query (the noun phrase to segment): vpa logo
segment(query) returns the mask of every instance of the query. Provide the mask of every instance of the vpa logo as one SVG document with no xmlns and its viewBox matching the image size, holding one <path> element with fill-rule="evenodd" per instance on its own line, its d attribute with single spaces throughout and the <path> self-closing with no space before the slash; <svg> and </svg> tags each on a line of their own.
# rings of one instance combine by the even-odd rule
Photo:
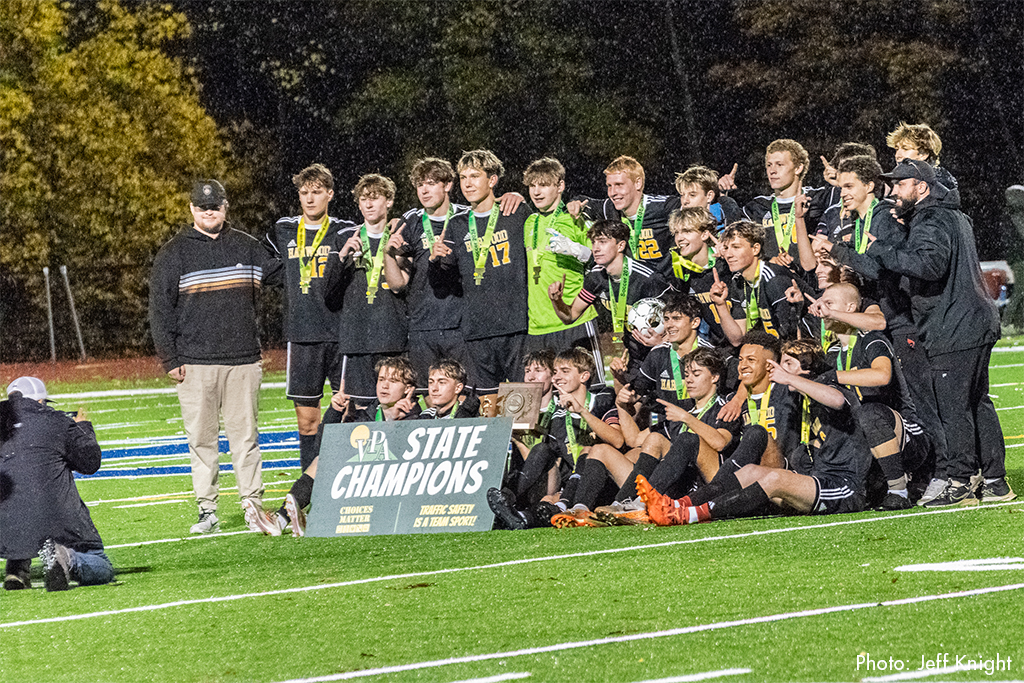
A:
<svg viewBox="0 0 1024 683">
<path fill-rule="evenodd" d="M 386 434 L 382 431 L 372 430 L 366 424 L 360 424 L 353 429 L 350 436 L 350 444 L 357 452 L 347 462 L 387 461 L 398 459 L 395 455 L 390 453 Z"/>
</svg>

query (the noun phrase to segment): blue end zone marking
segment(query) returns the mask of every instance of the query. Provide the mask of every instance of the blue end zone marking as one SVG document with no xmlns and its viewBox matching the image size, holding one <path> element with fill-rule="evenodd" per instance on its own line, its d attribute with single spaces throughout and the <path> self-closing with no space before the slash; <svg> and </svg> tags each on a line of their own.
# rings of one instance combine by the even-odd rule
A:
<svg viewBox="0 0 1024 683">
<path fill-rule="evenodd" d="M 162 467 L 142 467 L 138 468 L 102 470 L 92 475 L 86 475 L 75 473 L 75 479 L 84 479 L 118 477 L 130 477 L 160 475 L 185 474 L 191 473 L 191 468 L 187 466 L 166 466 Z M 264 461 L 262 465 L 262 470 L 291 468 L 300 466 L 300 459 L 285 459 L 284 460 Z M 221 472 L 233 472 L 233 466 L 229 463 L 222 463 L 218 466 Z"/>
<path fill-rule="evenodd" d="M 188 450 L 187 440 L 183 437 L 174 441 L 158 444 L 134 446 L 112 449 L 103 451 L 103 460 L 119 458 L 187 454 Z M 272 450 L 280 450 L 297 449 L 299 445 L 298 431 L 287 431 L 285 432 L 259 433 L 259 444 L 261 449 Z M 229 445 L 226 437 L 219 437 L 219 448 L 222 453 L 229 452 Z"/>
</svg>

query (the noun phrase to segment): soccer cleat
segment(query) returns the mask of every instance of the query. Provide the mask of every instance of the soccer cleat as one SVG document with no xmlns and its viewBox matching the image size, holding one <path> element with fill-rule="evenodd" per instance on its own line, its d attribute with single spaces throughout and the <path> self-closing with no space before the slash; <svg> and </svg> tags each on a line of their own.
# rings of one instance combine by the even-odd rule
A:
<svg viewBox="0 0 1024 683">
<path fill-rule="evenodd" d="M 610 505 L 598 507 L 595 511 L 595 517 L 601 521 L 613 525 L 639 525 L 652 523 L 647 513 L 645 503 L 638 498 L 621 501 L 616 501 Z"/>
<path fill-rule="evenodd" d="M 921 497 L 917 501 L 917 506 L 923 506 L 941 494 L 946 487 L 948 480 L 944 479 L 932 478 Z"/>
<path fill-rule="evenodd" d="M 594 513 L 582 505 L 578 505 L 564 512 L 557 514 L 550 518 L 551 525 L 557 528 L 592 527 L 599 527 L 608 526 L 608 524 L 596 518 Z"/>
<path fill-rule="evenodd" d="M 271 515 L 271 519 L 277 526 L 283 532 L 289 529 L 290 525 L 289 517 L 279 511 Z"/>
<path fill-rule="evenodd" d="M 660 493 L 653 488 L 643 475 L 637 475 L 636 484 L 638 492 L 646 507 L 646 511 L 650 520 L 656 524 L 662 526 L 685 524 L 689 521 L 688 507 L 673 499 Z"/>
<path fill-rule="evenodd" d="M 26 573 L 7 573 L 5 577 L 3 586 L 5 590 L 16 590 L 27 589 L 31 587 L 31 583 L 29 575 Z"/>
<path fill-rule="evenodd" d="M 974 506 L 979 504 L 979 502 L 972 492 L 969 483 L 960 483 L 950 479 L 942 493 L 925 504 L 924 507 L 932 508 L 937 507 L 946 507 L 955 506 L 959 507 Z"/>
<path fill-rule="evenodd" d="M 1009 501 L 1014 499 L 1017 495 L 1011 488 L 1004 478 L 1000 478 L 993 482 L 985 482 L 981 487 L 978 494 L 982 503 L 992 503 Z"/>
<path fill-rule="evenodd" d="M 190 533 L 195 534 L 203 534 L 215 531 L 219 521 L 214 511 L 201 510 L 198 518 L 198 522 L 190 528 Z"/>
<path fill-rule="evenodd" d="M 883 511 L 894 511 L 910 509 L 914 507 L 907 496 L 900 495 L 889 490 L 875 509 Z"/>
<path fill-rule="evenodd" d="M 288 516 L 292 521 L 292 533 L 294 537 L 301 537 L 305 535 L 306 517 L 305 512 L 299 507 L 295 498 L 290 492 L 285 498 L 285 509 Z"/>
<path fill-rule="evenodd" d="M 511 530 L 524 530 L 528 528 L 528 523 L 526 517 L 519 511 L 514 508 L 514 496 L 507 494 L 503 491 L 492 487 L 487 492 L 486 496 L 488 504 L 493 513 Z"/>
<path fill-rule="evenodd" d="M 252 499 L 247 498 L 242 501 L 245 521 L 250 530 L 273 536 L 280 536 L 282 532 L 279 526 L 272 520 L 259 503 Z"/>
<path fill-rule="evenodd" d="M 69 550 L 65 546 L 55 543 L 51 538 L 44 541 L 39 554 L 44 570 L 44 584 L 47 591 L 61 591 L 68 590 L 69 586 L 71 567 L 71 558 Z"/>
</svg>

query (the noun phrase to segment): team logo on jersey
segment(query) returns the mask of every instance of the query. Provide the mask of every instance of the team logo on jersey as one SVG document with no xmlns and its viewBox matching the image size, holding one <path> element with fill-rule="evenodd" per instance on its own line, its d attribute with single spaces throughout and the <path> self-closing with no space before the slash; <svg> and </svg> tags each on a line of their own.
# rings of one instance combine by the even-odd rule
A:
<svg viewBox="0 0 1024 683">
<path fill-rule="evenodd" d="M 293 248 L 297 247 L 297 243 L 295 239 L 291 239 L 287 245 L 288 248 Z"/>
</svg>

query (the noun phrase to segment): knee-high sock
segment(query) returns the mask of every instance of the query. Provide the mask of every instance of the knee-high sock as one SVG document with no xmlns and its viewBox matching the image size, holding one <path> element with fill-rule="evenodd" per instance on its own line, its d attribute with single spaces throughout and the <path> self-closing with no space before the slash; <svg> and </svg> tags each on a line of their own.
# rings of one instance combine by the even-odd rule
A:
<svg viewBox="0 0 1024 683">
<path fill-rule="evenodd" d="M 906 489 L 907 481 L 903 466 L 901 453 L 897 453 L 877 459 L 877 462 L 883 474 L 886 479 L 889 490 L 899 490 Z"/>
<path fill-rule="evenodd" d="M 724 495 L 732 491 L 743 488 L 741 483 L 734 472 L 722 466 L 711 482 L 689 495 L 691 505 L 698 506 Z"/>
<path fill-rule="evenodd" d="M 765 429 L 759 425 L 751 425 L 743 430 L 739 444 L 729 459 L 722 466 L 731 466 L 732 471 L 736 471 L 748 464 L 759 464 L 764 453 L 768 446 L 769 435 Z"/>
<path fill-rule="evenodd" d="M 609 475 L 607 468 L 602 462 L 588 458 L 584 463 L 579 483 L 576 489 L 574 498 L 571 502 L 575 505 L 580 504 L 585 505 L 589 510 L 593 510 L 596 500 L 604 487 Z"/>
<path fill-rule="evenodd" d="M 712 519 L 721 519 L 731 517 L 740 517 L 752 515 L 756 513 L 769 503 L 769 498 L 760 483 L 756 482 L 749 486 L 728 492 L 706 503 Z"/>
<path fill-rule="evenodd" d="M 620 501 L 637 498 L 638 494 L 635 482 L 637 475 L 642 475 L 646 478 L 649 478 L 659 465 L 660 460 L 646 453 L 641 453 L 631 472 L 616 495 L 615 500 Z"/>
<path fill-rule="evenodd" d="M 523 497 L 548 471 L 555 463 L 558 457 L 558 451 L 545 441 L 534 447 L 525 461 L 516 478 L 514 492 L 518 499 Z"/>
<path fill-rule="evenodd" d="M 304 472 L 316 457 L 318 449 L 318 434 L 313 434 L 307 435 L 303 434 L 299 434 L 300 467 Z"/>
<path fill-rule="evenodd" d="M 292 486 L 290 492 L 294 497 L 299 508 L 304 508 L 310 504 L 312 491 L 314 482 L 314 479 L 307 474 L 303 473 L 297 481 Z"/>
<path fill-rule="evenodd" d="M 700 446 L 700 438 L 689 431 L 678 435 L 673 441 L 669 450 L 659 463 L 655 470 L 647 477 L 651 485 L 658 491 L 663 493 L 669 490 L 673 484 L 682 479 L 686 472 L 691 466 L 695 466 Z"/>
</svg>

